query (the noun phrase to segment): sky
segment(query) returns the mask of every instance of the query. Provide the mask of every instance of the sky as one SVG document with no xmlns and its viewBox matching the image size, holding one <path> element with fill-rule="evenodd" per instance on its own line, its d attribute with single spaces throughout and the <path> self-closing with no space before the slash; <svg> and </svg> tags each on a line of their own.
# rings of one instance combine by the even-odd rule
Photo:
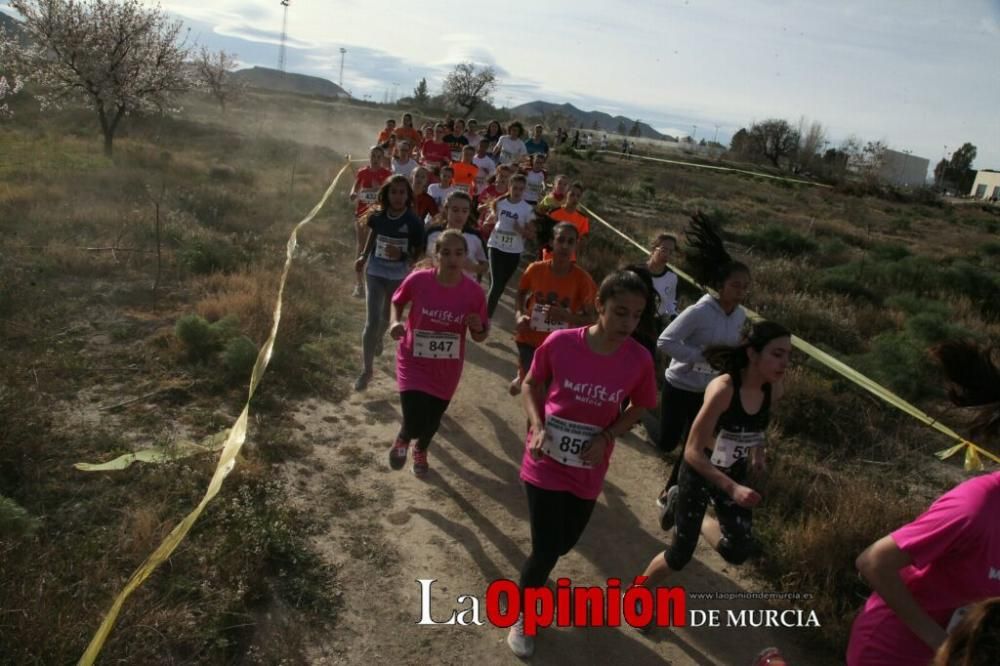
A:
<svg viewBox="0 0 1000 666">
<path fill-rule="evenodd" d="M 355 96 L 379 100 L 408 95 L 424 76 L 434 94 L 453 65 L 466 60 L 496 68 L 500 82 L 493 103 L 509 107 L 537 99 L 641 119 L 666 134 L 727 141 L 739 128 L 769 117 L 822 122 L 833 145 L 853 134 L 863 141 L 875 140 L 929 159 L 932 165 L 968 140 L 979 148 L 974 167 L 1000 169 L 1000 0 L 634 0 L 613 4 L 603 0 L 564 0 L 489 2 L 438 0 L 425 4 L 376 2 L 372 0 L 289 0 L 287 70 L 339 81 L 340 48 L 347 48 L 342 85 Z M 276 67 L 283 9 L 278 0 L 162 0 L 160 6 L 189 25 L 197 42 L 235 54 L 242 65 Z"/>
</svg>

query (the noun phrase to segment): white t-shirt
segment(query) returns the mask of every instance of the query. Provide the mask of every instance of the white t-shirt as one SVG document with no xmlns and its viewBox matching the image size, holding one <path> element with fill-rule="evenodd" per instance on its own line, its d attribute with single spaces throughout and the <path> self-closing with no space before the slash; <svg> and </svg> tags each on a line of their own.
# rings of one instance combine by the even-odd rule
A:
<svg viewBox="0 0 1000 666">
<path fill-rule="evenodd" d="M 444 188 L 442 187 L 440 183 L 435 183 L 428 186 L 427 190 L 427 194 L 435 200 L 439 208 L 443 208 L 448 196 L 456 189 L 454 185 Z"/>
<path fill-rule="evenodd" d="M 404 163 L 394 158 L 392 161 L 392 173 L 402 175 L 409 179 L 413 170 L 419 166 L 417 162 L 412 157 L 409 161 Z"/>
<path fill-rule="evenodd" d="M 527 155 L 527 150 L 523 141 L 519 138 L 514 138 L 508 135 L 502 135 L 496 144 L 500 151 L 499 160 L 499 164 L 519 163 L 522 158 Z"/>
<path fill-rule="evenodd" d="M 473 233 L 467 232 L 463 232 L 467 246 L 467 258 L 477 264 L 488 261 L 486 254 L 479 236 Z M 433 259 L 436 257 L 436 248 L 437 240 L 443 231 L 440 230 L 431 231 L 427 236 L 426 247 L 426 254 Z M 477 276 L 474 270 L 463 269 L 464 273 L 474 278 Z"/>
<path fill-rule="evenodd" d="M 479 169 L 481 173 L 485 174 L 485 178 L 489 178 L 496 171 L 496 164 L 492 157 L 485 155 L 483 157 L 475 156 L 473 158 L 473 162 Z"/>
<path fill-rule="evenodd" d="M 545 184 L 545 171 L 536 171 L 532 170 L 525 174 L 526 180 L 526 187 L 524 197 L 525 200 L 532 204 L 536 204 L 542 197 Z"/>
<path fill-rule="evenodd" d="M 523 230 L 534 217 L 532 205 L 523 200 L 517 203 L 511 203 L 506 197 L 497 201 L 496 208 L 497 222 L 488 240 L 487 246 L 507 253 L 516 254 L 522 253 L 525 248 L 523 238 L 517 229 Z"/>
<path fill-rule="evenodd" d="M 677 288 L 678 276 L 667 268 L 661 276 L 652 276 L 653 285 L 660 299 L 658 314 L 671 316 L 676 315 L 677 295 Z"/>
</svg>

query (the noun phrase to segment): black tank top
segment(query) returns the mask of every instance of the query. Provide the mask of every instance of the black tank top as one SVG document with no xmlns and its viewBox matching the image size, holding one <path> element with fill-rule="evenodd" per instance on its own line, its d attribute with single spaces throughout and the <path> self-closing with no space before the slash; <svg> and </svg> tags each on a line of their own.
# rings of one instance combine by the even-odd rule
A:
<svg viewBox="0 0 1000 666">
<path fill-rule="evenodd" d="M 759 410 L 753 415 L 747 414 L 742 404 L 740 391 L 741 387 L 740 377 L 730 374 L 734 389 L 730 404 L 726 410 L 719 418 L 716 428 L 716 435 L 721 429 L 733 432 L 765 432 L 769 423 L 769 411 L 771 399 L 771 385 L 766 383 L 762 387 L 764 397 Z"/>
<path fill-rule="evenodd" d="M 712 464 L 735 480 L 740 481 L 746 476 L 747 469 L 746 460 L 753 448 L 764 444 L 764 435 L 769 422 L 769 412 L 771 397 L 771 384 L 764 384 L 762 388 L 764 395 L 760 409 L 754 414 L 748 414 L 743 407 L 740 392 L 741 385 L 739 376 L 731 375 L 733 385 L 733 393 L 729 407 L 719 418 L 715 431 L 715 446 L 713 450 L 706 449 L 705 452 Z"/>
</svg>

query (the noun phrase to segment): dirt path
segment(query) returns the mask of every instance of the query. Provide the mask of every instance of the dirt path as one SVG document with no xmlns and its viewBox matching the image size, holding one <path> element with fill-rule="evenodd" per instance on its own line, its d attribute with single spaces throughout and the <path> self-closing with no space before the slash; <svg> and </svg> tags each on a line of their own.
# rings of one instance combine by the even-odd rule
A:
<svg viewBox="0 0 1000 666">
<path fill-rule="evenodd" d="M 300 405 L 295 417 L 303 436 L 314 444 L 312 454 L 287 468 L 300 502 L 311 504 L 330 520 L 317 543 L 338 569 L 345 593 L 343 610 L 331 635 L 318 637 L 312 649 L 313 663 L 517 663 L 504 642 L 506 630 L 491 626 L 420 626 L 420 579 L 437 579 L 432 595 L 434 619 L 445 620 L 456 607 L 456 595 L 472 594 L 484 601 L 487 584 L 498 577 L 515 579 L 530 547 L 526 502 L 518 478 L 525 423 L 519 401 L 507 395 L 506 386 L 515 369 L 509 290 L 494 322 L 492 338 L 480 346 L 470 341 L 462 383 L 430 451 L 431 474 L 419 481 L 407 469 L 395 473 L 387 466 L 386 451 L 401 422 L 390 346 L 377 364 L 376 376 L 368 390 L 337 404 L 314 399 Z M 576 584 L 601 585 L 611 576 L 632 579 L 663 544 L 653 500 L 667 469 L 638 430 L 619 442 L 601 500 L 579 545 L 558 563 L 552 577 L 567 576 Z M 811 629 L 656 629 L 647 636 L 625 628 L 543 629 L 532 663 L 745 664 L 762 647 L 780 644 L 795 664 L 823 663 L 794 646 Z M 674 582 L 697 592 L 737 592 L 748 588 L 714 552 L 700 545 L 695 559 Z M 690 601 L 691 608 L 744 609 L 766 609 L 764 602 Z"/>
</svg>

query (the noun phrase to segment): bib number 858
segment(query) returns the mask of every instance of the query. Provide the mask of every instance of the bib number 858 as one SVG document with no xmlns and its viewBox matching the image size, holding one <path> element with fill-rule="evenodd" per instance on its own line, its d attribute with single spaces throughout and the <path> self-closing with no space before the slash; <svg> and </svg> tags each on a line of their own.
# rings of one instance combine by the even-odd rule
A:
<svg viewBox="0 0 1000 666">
<path fill-rule="evenodd" d="M 563 435 L 559 443 L 559 450 L 565 453 L 569 453 L 572 455 L 578 455 L 582 450 L 588 440 L 579 438 L 573 438 Z"/>
</svg>

